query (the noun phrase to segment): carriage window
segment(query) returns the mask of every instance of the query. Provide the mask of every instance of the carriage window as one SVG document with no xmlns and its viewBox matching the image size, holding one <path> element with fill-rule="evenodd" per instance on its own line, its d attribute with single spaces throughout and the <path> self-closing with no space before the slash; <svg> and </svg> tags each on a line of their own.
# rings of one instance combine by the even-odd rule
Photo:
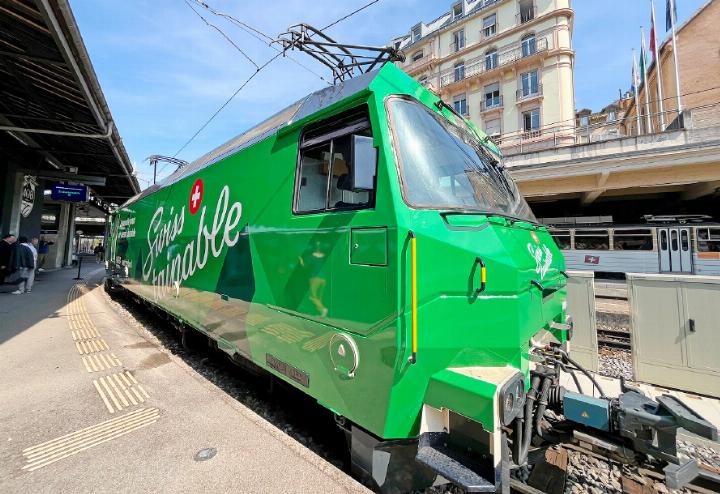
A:
<svg viewBox="0 0 720 494">
<path fill-rule="evenodd" d="M 296 193 L 295 212 L 316 212 L 349 209 L 359 209 L 371 207 L 374 200 L 374 190 L 355 190 L 352 177 L 353 167 L 353 136 L 372 136 L 366 109 L 359 111 L 357 109 L 333 118 L 333 122 L 321 122 L 307 129 L 302 138 Z"/>
<path fill-rule="evenodd" d="M 615 229 L 613 236 L 613 240 L 614 250 L 653 250 L 653 237 L 652 230 L 647 229 L 619 230 Z"/>
<path fill-rule="evenodd" d="M 672 230 L 670 235 L 671 239 L 671 250 L 673 251 L 677 251 L 678 249 L 678 243 L 677 232 L 676 230 Z"/>
<path fill-rule="evenodd" d="M 571 239 L 569 230 L 555 230 L 551 232 L 551 233 L 556 243 L 561 250 L 567 250 L 571 249 Z"/>
<path fill-rule="evenodd" d="M 668 249 L 667 240 L 667 232 L 663 229 L 660 233 L 660 238 L 661 250 L 665 251 Z"/>
<path fill-rule="evenodd" d="M 575 249 L 580 250 L 609 250 L 609 234 L 608 230 L 602 229 L 598 229 L 596 230 L 576 230 L 575 237 Z"/>
<path fill-rule="evenodd" d="M 720 252 L 720 228 L 698 228 L 696 231 L 698 252 Z"/>
<path fill-rule="evenodd" d="M 681 245 L 682 251 L 688 251 L 689 249 L 689 244 L 688 231 L 683 229 L 680 234 L 681 240 Z"/>
</svg>

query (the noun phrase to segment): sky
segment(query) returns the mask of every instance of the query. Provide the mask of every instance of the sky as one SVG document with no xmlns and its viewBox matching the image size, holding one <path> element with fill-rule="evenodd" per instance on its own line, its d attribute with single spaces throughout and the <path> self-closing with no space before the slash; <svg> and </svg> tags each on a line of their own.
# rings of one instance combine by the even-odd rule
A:
<svg viewBox="0 0 720 494">
<path fill-rule="evenodd" d="M 146 187 L 152 182 L 152 169 L 144 159 L 151 154 L 174 156 L 185 143 L 256 69 L 240 52 L 190 10 L 184 0 L 69 0 L 102 88 L 142 187 Z M 630 89 L 632 48 L 640 49 L 640 25 L 649 31 L 649 0 L 573 0 L 572 5 L 575 11 L 573 45 L 576 52 L 575 79 L 576 107 L 598 110 L 617 98 L 619 89 Z M 306 69 L 286 58 L 276 60 L 256 76 L 193 141 L 177 155 L 190 162 L 309 93 L 326 85 L 319 76 L 330 77 L 329 70 L 302 53 L 295 52 L 290 55 Z M 322 27 L 365 4 L 368 0 L 204 0 L 217 10 L 228 13 L 273 38 L 298 21 Z M 340 42 L 383 45 L 421 20 L 430 21 L 449 9 L 451 0 L 382 0 L 326 31 Z M 273 49 L 224 20 L 197 8 L 205 17 L 220 28 L 257 64 L 261 65 L 276 53 Z M 683 22 L 707 0 L 677 0 L 679 24 Z M 655 0 L 658 33 L 664 33 L 665 0 Z M 173 171 L 171 166 L 160 166 L 159 178 Z"/>
</svg>

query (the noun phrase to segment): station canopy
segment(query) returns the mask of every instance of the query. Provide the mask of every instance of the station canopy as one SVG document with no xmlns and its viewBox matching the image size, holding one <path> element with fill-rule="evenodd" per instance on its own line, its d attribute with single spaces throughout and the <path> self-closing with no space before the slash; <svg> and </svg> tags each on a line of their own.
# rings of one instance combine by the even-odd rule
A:
<svg viewBox="0 0 720 494">
<path fill-rule="evenodd" d="M 140 189 L 129 159 L 111 115 L 67 0 L 3 0 L 0 4 L 0 169 L 7 163 L 13 163 L 43 179 L 86 183 L 104 203 L 121 203 L 138 193 Z"/>
</svg>

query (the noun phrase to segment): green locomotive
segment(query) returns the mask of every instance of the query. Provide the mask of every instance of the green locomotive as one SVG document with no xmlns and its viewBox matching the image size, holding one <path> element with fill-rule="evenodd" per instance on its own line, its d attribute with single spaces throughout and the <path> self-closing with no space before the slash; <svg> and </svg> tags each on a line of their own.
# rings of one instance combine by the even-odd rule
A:
<svg viewBox="0 0 720 494">
<path fill-rule="evenodd" d="M 563 399 L 552 376 L 572 329 L 566 313 L 564 259 L 545 227 L 539 225 L 501 162 L 499 150 L 481 131 L 391 63 L 382 68 L 312 94 L 132 198 L 113 215 L 109 242 L 110 282 L 131 291 L 213 340 L 234 359 L 247 359 L 308 394 L 336 415 L 348 434 L 354 467 L 370 475 L 383 490 L 423 488 L 442 477 L 473 491 L 508 489 L 509 443 L 516 464 L 525 461 L 529 441 L 546 403 Z M 531 370 L 531 351 L 545 351 L 531 340 L 542 337 L 554 345 L 541 370 Z"/>
</svg>

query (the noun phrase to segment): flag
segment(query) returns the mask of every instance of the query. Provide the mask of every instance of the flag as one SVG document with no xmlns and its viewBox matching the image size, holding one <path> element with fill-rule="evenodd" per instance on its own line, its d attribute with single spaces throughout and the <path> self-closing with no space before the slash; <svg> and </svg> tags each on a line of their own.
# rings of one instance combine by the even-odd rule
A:
<svg viewBox="0 0 720 494">
<path fill-rule="evenodd" d="M 670 30 L 676 22 L 677 16 L 677 10 L 676 5 L 674 0 L 666 0 L 666 31 Z"/>
<path fill-rule="evenodd" d="M 637 63 L 634 51 L 633 52 L 632 75 L 632 79 L 631 90 L 633 94 L 637 94 L 637 91 L 640 83 L 639 78 L 638 72 Z"/>
<path fill-rule="evenodd" d="M 644 35 L 642 35 L 641 38 L 640 64 L 640 77 L 641 83 L 645 83 L 646 78 L 647 66 L 647 58 L 645 40 Z"/>
<path fill-rule="evenodd" d="M 653 59 L 657 59 L 656 46 L 655 23 L 654 8 L 652 4 L 652 0 L 651 1 L 651 15 L 650 38 L 650 48 L 653 55 Z"/>
</svg>

